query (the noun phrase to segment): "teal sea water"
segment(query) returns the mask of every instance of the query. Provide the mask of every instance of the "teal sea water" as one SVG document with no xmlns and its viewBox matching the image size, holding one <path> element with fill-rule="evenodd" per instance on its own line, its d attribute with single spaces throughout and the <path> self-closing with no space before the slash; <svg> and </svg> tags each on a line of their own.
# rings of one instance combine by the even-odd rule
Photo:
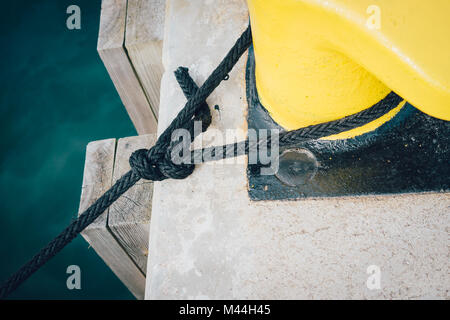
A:
<svg viewBox="0 0 450 320">
<path fill-rule="evenodd" d="M 15 0 L 2 3 L 0 36 L 1 40 L 0 77 L 0 237 L 0 282 L 4 280 L 65 227 L 76 215 L 79 203 L 86 145 L 89 141 L 137 134 L 96 51 L 100 9 L 100 0 Z M 21 286 L 10 298 L 22 299 L 134 299 L 128 291 L 82 238 L 78 237 L 46 265 Z M 81 290 L 68 290 L 66 286 L 66 268 L 70 265 L 78 265 L 81 269 Z M 81 8 L 81 30 L 68 30 L 66 26 L 67 7 L 74 4 Z"/>
</svg>

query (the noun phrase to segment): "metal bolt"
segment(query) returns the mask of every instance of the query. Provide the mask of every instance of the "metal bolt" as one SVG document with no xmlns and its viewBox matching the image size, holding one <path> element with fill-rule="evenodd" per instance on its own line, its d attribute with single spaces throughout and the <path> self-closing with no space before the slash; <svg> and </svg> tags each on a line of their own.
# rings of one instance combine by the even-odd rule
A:
<svg viewBox="0 0 450 320">
<path fill-rule="evenodd" d="M 313 179 L 317 172 L 319 164 L 313 153 L 305 149 L 287 149 L 280 155 L 279 170 L 275 175 L 280 181 L 289 186 L 297 186 L 306 184 Z"/>
</svg>

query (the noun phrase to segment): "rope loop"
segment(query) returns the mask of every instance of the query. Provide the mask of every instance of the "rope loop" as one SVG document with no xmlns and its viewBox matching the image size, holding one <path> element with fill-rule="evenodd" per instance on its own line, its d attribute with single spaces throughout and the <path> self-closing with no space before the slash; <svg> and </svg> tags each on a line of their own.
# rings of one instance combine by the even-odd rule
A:
<svg viewBox="0 0 450 320">
<path fill-rule="evenodd" d="M 190 144 L 198 133 L 195 129 L 195 121 L 202 121 L 202 131 L 206 131 L 211 122 L 211 113 L 206 101 L 208 97 L 221 81 L 228 79 L 228 74 L 252 42 L 250 25 L 239 38 L 225 57 L 206 80 L 202 86 L 198 87 L 189 75 L 187 68 L 181 67 L 174 74 L 188 100 L 183 108 L 159 137 L 155 145 L 149 149 L 141 149 L 134 152 L 130 157 L 129 161 L 131 169 L 114 183 L 114 185 L 99 198 L 75 220 L 45 247 L 4 282 L 0 288 L 0 299 L 4 298 L 15 289 L 70 242 L 92 222 L 96 219 L 115 201 L 142 178 L 147 180 L 160 181 L 170 178 L 177 179 L 184 179 L 194 171 L 196 161 L 178 164 L 173 163 L 171 157 L 177 141 L 172 141 L 172 135 L 176 129 L 187 129 L 191 134 L 191 141 L 185 142 Z M 358 127 L 374 120 L 396 107 L 403 99 L 392 91 L 387 97 L 370 108 L 345 118 L 282 133 L 279 140 L 281 146 L 285 146 L 295 143 L 324 137 Z M 225 157 L 233 157 L 243 154 L 247 154 L 254 147 L 248 139 L 237 143 L 220 147 L 234 152 L 225 153 Z M 195 160 L 198 153 L 203 161 L 206 154 L 214 155 L 216 151 L 215 146 L 191 151 L 190 158 Z M 270 137 L 266 140 L 258 143 L 269 143 Z"/>
</svg>

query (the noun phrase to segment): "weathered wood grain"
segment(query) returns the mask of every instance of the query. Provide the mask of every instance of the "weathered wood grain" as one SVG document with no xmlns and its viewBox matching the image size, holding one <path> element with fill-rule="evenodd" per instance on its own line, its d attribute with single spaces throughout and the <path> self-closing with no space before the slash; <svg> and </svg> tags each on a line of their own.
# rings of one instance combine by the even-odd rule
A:
<svg viewBox="0 0 450 320">
<path fill-rule="evenodd" d="M 140 180 L 137 184 L 130 189 L 123 195 L 110 207 L 108 223 L 109 228 L 121 245 L 126 251 L 134 262 L 145 275 L 146 272 L 148 250 L 149 228 L 151 212 L 151 204 L 153 192 L 153 182 L 149 182 L 145 180 Z M 129 158 L 132 152 L 138 149 L 149 148 L 154 145 L 156 139 L 156 135 L 145 135 L 141 136 L 123 138 L 118 140 L 114 169 L 113 182 L 118 179 L 130 169 L 129 162 Z"/>
<path fill-rule="evenodd" d="M 157 124 L 156 116 L 151 108 L 146 93 L 142 87 L 141 82 L 130 60 L 124 47 L 126 26 L 127 6 L 127 0 L 103 0 L 102 5 L 97 49 L 102 60 L 135 127 L 139 134 L 144 134 L 156 132 Z"/>
<path fill-rule="evenodd" d="M 102 259 L 133 294 L 137 299 L 143 299 L 145 288 L 145 277 L 141 270 L 130 257 L 107 226 L 108 220 L 109 210 L 107 210 L 101 215 L 95 221 L 82 232 L 82 235 Z M 86 150 L 86 157 L 81 197 L 79 211 L 81 213 L 85 210 L 106 191 L 111 187 L 112 183 L 115 151 L 116 143 L 116 139 L 109 139 L 89 143 Z"/>
<path fill-rule="evenodd" d="M 138 76 L 154 114 L 157 120 L 159 106 L 161 77 L 164 71 L 162 60 L 162 51 L 164 27 L 165 4 L 166 0 L 128 0 L 126 27 L 125 46 L 129 57 Z"/>
</svg>

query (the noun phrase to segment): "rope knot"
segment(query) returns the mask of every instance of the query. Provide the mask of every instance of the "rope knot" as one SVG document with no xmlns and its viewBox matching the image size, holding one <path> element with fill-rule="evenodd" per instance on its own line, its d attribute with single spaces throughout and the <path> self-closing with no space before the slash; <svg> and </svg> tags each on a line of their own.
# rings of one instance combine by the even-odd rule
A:
<svg viewBox="0 0 450 320">
<path fill-rule="evenodd" d="M 139 149 L 132 153 L 129 159 L 130 166 L 134 174 L 143 179 L 155 181 L 161 181 L 168 178 L 177 179 L 183 179 L 189 176 L 195 170 L 195 165 L 191 164 L 182 164 L 178 165 L 174 164 L 170 158 L 170 152 L 167 153 L 160 159 L 154 156 L 154 153 L 146 149 Z M 149 154 L 153 154 L 153 156 L 149 156 Z"/>
<path fill-rule="evenodd" d="M 134 174 L 138 176 L 143 179 L 157 181 L 163 180 L 167 178 L 160 170 L 157 163 L 151 160 L 148 156 L 148 149 L 140 149 L 135 151 L 131 155 L 129 159 L 130 166 Z"/>
</svg>

